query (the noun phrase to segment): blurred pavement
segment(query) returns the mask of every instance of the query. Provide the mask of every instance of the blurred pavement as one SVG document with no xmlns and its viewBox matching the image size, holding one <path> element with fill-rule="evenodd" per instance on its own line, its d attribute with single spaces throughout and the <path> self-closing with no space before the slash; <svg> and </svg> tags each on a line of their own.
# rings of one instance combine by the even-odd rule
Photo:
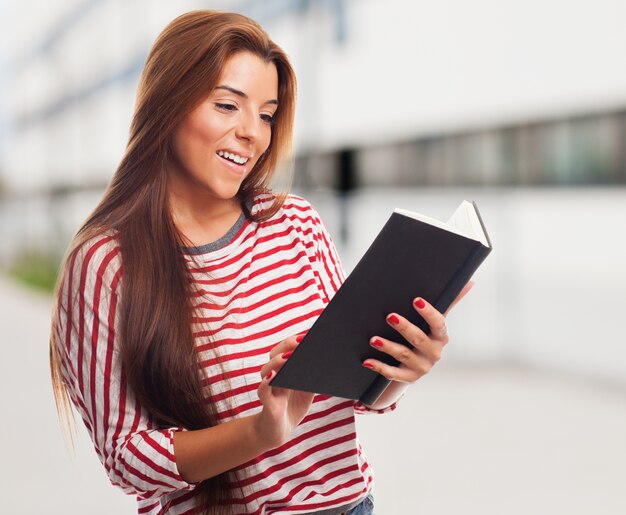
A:
<svg viewBox="0 0 626 515">
<path fill-rule="evenodd" d="M 394 413 L 382 416 L 363 416 L 358 419 L 360 437 L 377 473 L 375 492 L 378 515 L 412 514 L 449 515 L 461 513 L 482 515 L 551 514 L 579 514 L 624 515 L 626 506 L 626 391 L 619 385 L 602 384 L 514 366 L 491 365 L 480 368 L 445 363 L 445 359 L 431 373 L 412 388 Z M 2 330 L 2 347 L 0 359 L 2 431 L 0 452 L 4 459 L 0 480 L 4 514 L 135 514 L 134 501 L 110 486 L 79 420 L 80 437 L 73 459 L 64 444 L 56 417 L 48 373 L 48 335 L 50 300 L 46 296 L 26 290 L 0 276 L 0 326 Z"/>
<path fill-rule="evenodd" d="M 0 412 L 2 416 L 2 437 L 0 441 L 0 454 L 4 459 L 0 480 L 3 502 L 0 512 L 9 515 L 38 515 L 42 513 L 64 515 L 104 515 L 136 513 L 135 501 L 110 485 L 80 419 L 76 421 L 79 435 L 73 454 L 66 445 L 57 419 L 50 378 L 48 355 L 48 341 L 51 307 L 50 297 L 22 288 L 0 275 L 0 326 L 2 330 L 0 362 Z"/>
</svg>

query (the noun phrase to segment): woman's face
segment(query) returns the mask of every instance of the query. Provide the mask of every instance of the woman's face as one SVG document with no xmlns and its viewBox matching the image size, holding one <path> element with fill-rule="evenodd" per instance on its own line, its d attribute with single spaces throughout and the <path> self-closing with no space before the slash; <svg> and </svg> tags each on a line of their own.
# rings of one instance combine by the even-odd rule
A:
<svg viewBox="0 0 626 515">
<path fill-rule="evenodd" d="M 173 192 L 179 199 L 205 197 L 205 193 L 218 202 L 232 199 L 237 193 L 242 182 L 268 147 L 271 139 L 273 117 L 277 109 L 278 87 L 278 77 L 275 65 L 264 61 L 252 53 L 240 52 L 232 56 L 226 63 L 215 88 L 183 121 L 174 134 L 174 150 L 177 158 L 171 177 Z"/>
</svg>

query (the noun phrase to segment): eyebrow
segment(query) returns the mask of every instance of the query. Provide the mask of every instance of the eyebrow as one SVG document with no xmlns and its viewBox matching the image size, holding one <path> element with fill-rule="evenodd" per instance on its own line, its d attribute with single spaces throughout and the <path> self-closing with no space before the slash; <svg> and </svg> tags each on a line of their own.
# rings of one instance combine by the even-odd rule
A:
<svg viewBox="0 0 626 515">
<path fill-rule="evenodd" d="M 220 85 L 215 87 L 215 89 L 223 89 L 229 91 L 238 96 L 245 99 L 248 99 L 248 95 L 245 93 L 230 86 L 226 85 Z M 263 105 L 267 104 L 271 104 L 278 105 L 278 100 L 274 99 L 273 99 L 266 101 Z"/>
</svg>

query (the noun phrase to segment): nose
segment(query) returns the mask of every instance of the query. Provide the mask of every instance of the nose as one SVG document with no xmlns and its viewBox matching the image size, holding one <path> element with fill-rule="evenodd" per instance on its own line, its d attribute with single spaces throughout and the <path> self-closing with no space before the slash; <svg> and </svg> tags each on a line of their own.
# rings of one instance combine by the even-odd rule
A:
<svg viewBox="0 0 626 515">
<path fill-rule="evenodd" d="M 242 110 L 240 118 L 236 128 L 236 136 L 239 138 L 251 143 L 255 141 L 259 135 L 261 119 L 251 110 Z"/>
</svg>

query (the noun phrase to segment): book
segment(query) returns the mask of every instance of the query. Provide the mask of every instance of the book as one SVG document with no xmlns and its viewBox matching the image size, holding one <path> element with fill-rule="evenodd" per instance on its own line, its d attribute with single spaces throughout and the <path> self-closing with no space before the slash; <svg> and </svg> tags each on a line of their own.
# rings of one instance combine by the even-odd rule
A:
<svg viewBox="0 0 626 515">
<path fill-rule="evenodd" d="M 417 296 L 427 299 L 439 312 L 444 313 L 491 251 L 491 243 L 475 202 L 463 201 L 446 223 L 404 209 L 396 209 L 358 263 L 269 385 L 356 400 L 372 405 L 391 381 L 374 371 L 362 366 L 364 359 L 373 358 L 395 366 L 399 363 L 390 356 L 373 348 L 369 343 L 371 337 L 378 336 L 411 346 L 399 333 L 387 324 L 386 317 L 391 312 L 399 313 L 428 333 L 429 326 L 411 304 Z"/>
</svg>

